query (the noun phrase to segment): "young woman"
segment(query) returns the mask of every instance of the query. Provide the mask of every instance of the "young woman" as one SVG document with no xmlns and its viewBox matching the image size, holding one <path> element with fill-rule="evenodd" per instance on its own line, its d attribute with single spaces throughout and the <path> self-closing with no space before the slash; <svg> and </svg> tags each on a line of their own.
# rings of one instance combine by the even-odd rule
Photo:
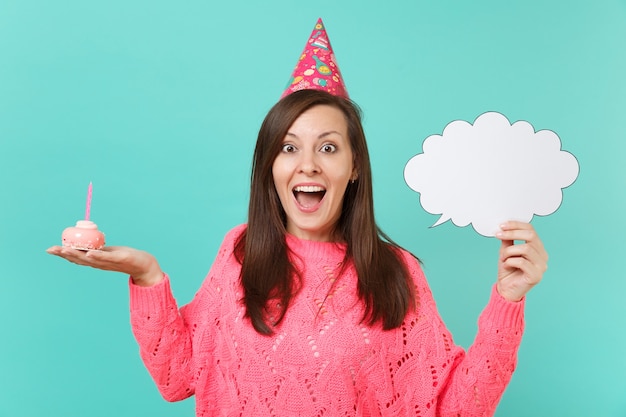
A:
<svg viewBox="0 0 626 417">
<path fill-rule="evenodd" d="M 227 233 L 207 278 L 192 301 L 179 309 L 170 290 L 169 278 L 150 254 L 126 247 L 110 247 L 100 251 L 82 252 L 55 246 L 47 251 L 81 265 L 130 274 L 131 323 L 144 361 L 164 398 L 173 402 L 195 394 L 197 416 L 491 416 L 514 370 L 523 327 L 524 296 L 542 277 L 548 258 L 540 240 L 529 223 L 506 222 L 497 237 L 502 240 L 497 277 L 489 302 L 480 317 L 477 337 L 467 352 L 455 345 L 440 317 L 418 260 L 388 239 L 377 227 L 373 213 L 372 182 L 368 152 L 357 107 L 349 100 L 316 90 L 302 90 L 286 96 L 270 110 L 260 130 L 254 154 L 248 222 Z"/>
</svg>

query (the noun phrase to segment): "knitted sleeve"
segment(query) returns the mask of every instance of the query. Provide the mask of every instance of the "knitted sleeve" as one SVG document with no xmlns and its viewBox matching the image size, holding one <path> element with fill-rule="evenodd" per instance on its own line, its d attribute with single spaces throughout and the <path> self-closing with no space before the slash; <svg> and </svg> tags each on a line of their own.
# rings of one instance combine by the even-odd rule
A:
<svg viewBox="0 0 626 417">
<path fill-rule="evenodd" d="M 219 310 L 219 296 L 211 282 L 215 277 L 219 277 L 233 251 L 233 243 L 241 228 L 235 228 L 227 235 L 203 284 L 191 302 L 179 309 L 171 291 L 169 277 L 165 274 L 165 279 L 152 287 L 141 287 L 129 282 L 130 294 L 130 312 L 132 330 L 139 346 L 142 359 L 164 399 L 168 401 L 176 401 L 184 399 L 194 394 L 198 369 L 202 369 L 202 365 L 195 362 L 201 360 L 200 355 L 194 355 L 194 350 L 201 348 L 206 354 L 213 349 L 205 344 L 213 342 L 212 335 L 206 334 L 206 330 L 215 327 L 205 325 L 204 321 L 220 316 Z M 196 329 L 206 329 L 202 332 L 196 332 Z"/>
<path fill-rule="evenodd" d="M 453 344 L 452 337 L 438 313 L 429 287 L 418 263 L 413 259 L 407 259 L 407 263 L 416 283 L 419 305 L 418 310 L 430 317 L 433 326 L 432 341 L 437 346 L 432 346 L 433 356 L 441 358 L 431 365 L 433 378 L 432 384 L 438 387 L 437 398 L 437 416 L 445 417 L 472 416 L 492 416 L 516 366 L 518 349 L 520 344 L 524 325 L 523 313 L 524 309 L 524 300 L 517 302 L 509 302 L 497 293 L 494 284 L 489 302 L 479 317 L 477 334 L 473 343 L 467 352 Z"/>
<path fill-rule="evenodd" d="M 187 324 L 179 313 L 176 302 L 171 292 L 169 279 L 166 275 L 164 280 L 151 287 L 142 287 L 135 285 L 129 279 L 131 321 L 132 331 L 139 345 L 141 358 L 156 384 L 163 397 L 170 402 L 184 399 L 194 394 L 194 384 L 192 372 L 190 366 L 192 351 L 191 337 Z"/>
</svg>

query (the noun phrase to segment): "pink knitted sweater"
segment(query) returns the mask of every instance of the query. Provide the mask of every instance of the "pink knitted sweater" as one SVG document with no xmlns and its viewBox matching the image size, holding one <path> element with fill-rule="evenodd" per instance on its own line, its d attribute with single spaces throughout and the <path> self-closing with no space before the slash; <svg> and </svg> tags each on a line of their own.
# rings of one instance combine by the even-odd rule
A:
<svg viewBox="0 0 626 417">
<path fill-rule="evenodd" d="M 477 337 L 467 352 L 455 345 L 439 315 L 421 267 L 409 253 L 402 253 L 414 280 L 417 294 L 417 308 L 408 315 L 400 328 L 383 332 L 380 325 L 370 326 L 360 323 L 364 309 L 355 294 L 356 276 L 352 266 L 341 276 L 334 275 L 345 253 L 345 245 L 301 240 L 287 236 L 288 247 L 305 261 L 302 266 L 304 285 L 293 301 L 284 320 L 270 337 L 258 334 L 245 317 L 239 278 L 240 266 L 233 256 L 234 241 L 246 226 L 242 225 L 229 232 L 206 279 L 192 301 L 179 310 L 171 292 L 168 278 L 153 287 L 140 287 L 130 283 L 131 323 L 144 361 L 165 400 L 180 400 L 195 394 L 197 416 L 394 416 L 491 416 L 514 370 L 523 327 L 523 302 L 509 303 L 493 290 L 489 303 L 480 316 Z"/>
</svg>

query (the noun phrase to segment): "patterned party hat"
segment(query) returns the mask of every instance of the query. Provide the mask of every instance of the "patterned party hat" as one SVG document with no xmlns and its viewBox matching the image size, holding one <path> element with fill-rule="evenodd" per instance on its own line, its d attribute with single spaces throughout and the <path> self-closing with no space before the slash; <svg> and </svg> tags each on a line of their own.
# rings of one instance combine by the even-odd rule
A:
<svg viewBox="0 0 626 417">
<path fill-rule="evenodd" d="M 314 89 L 326 91 L 334 95 L 348 98 L 348 94 L 344 84 L 327 34 L 325 28 L 321 19 L 318 19 L 295 68 L 287 89 L 283 93 L 281 98 L 285 97 L 293 92 L 304 89 Z"/>
</svg>

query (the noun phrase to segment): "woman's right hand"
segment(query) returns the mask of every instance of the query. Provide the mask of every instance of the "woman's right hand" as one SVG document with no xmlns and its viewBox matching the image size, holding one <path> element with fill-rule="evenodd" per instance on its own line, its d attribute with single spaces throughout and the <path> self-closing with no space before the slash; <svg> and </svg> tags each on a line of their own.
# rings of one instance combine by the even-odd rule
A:
<svg viewBox="0 0 626 417">
<path fill-rule="evenodd" d="M 115 246 L 105 247 L 100 250 L 83 251 L 61 246 L 54 246 L 47 249 L 47 253 L 63 258 L 70 262 L 80 265 L 89 266 L 97 269 L 113 271 L 119 272 L 130 275 L 134 283 L 137 285 L 146 287 L 154 285 L 163 280 L 163 274 L 155 257 L 147 252 L 127 247 Z"/>
</svg>

